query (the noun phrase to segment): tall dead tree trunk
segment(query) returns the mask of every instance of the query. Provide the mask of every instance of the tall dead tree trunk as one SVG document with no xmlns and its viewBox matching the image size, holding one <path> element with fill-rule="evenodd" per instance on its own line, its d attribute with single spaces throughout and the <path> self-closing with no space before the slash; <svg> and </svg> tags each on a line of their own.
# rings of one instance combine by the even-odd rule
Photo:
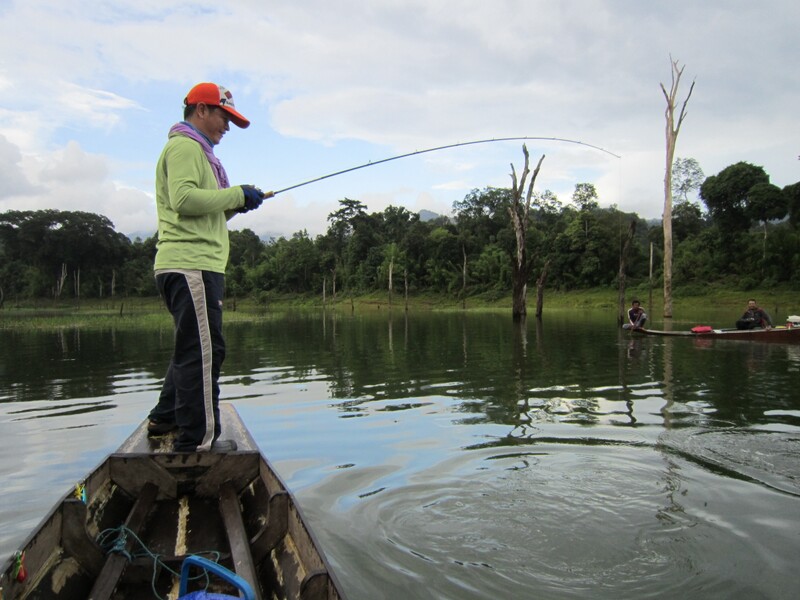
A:
<svg viewBox="0 0 800 600">
<path fill-rule="evenodd" d="M 625 298 L 627 262 L 631 243 L 635 234 L 636 226 L 636 221 L 631 219 L 627 237 L 623 245 L 620 257 L 620 263 L 618 277 L 619 290 L 618 305 L 618 324 L 621 325 L 625 322 L 626 304 Z"/>
<path fill-rule="evenodd" d="M 404 271 L 404 305 L 405 311 L 408 311 L 408 272 L 407 267 Z"/>
<path fill-rule="evenodd" d="M 462 309 L 466 309 L 466 298 L 467 276 L 467 256 L 466 249 L 464 244 L 462 244 L 462 254 L 463 258 L 462 265 L 462 287 L 461 291 L 462 305 Z"/>
<path fill-rule="evenodd" d="M 62 266 L 60 275 L 56 282 L 55 293 L 54 295 L 56 299 L 59 299 L 61 294 L 63 290 L 64 285 L 68 275 L 66 263 L 62 263 Z"/>
<path fill-rule="evenodd" d="M 654 250 L 654 244 L 652 241 L 650 244 L 649 269 L 649 291 L 648 306 L 651 311 L 654 311 L 653 304 L 653 272 Z"/>
<path fill-rule="evenodd" d="M 516 251 L 512 265 L 512 317 L 516 320 L 526 316 L 527 311 L 526 307 L 527 285 L 532 265 L 527 256 L 526 239 L 533 188 L 545 155 L 542 155 L 532 175 L 526 191 L 525 192 L 526 181 L 529 174 L 529 155 L 526 145 L 523 145 L 524 167 L 519 182 L 512 162 L 512 194 L 508 209 L 511 219 L 516 239 Z"/>
<path fill-rule="evenodd" d="M 390 259 L 388 270 L 388 303 L 390 308 L 392 307 L 393 297 L 393 276 L 394 258 L 393 255 Z"/>
<path fill-rule="evenodd" d="M 667 102 L 665 113 L 666 123 L 666 166 L 664 182 L 664 188 L 665 200 L 662 218 L 664 241 L 664 300 L 663 317 L 672 318 L 672 257 L 673 253 L 672 234 L 672 168 L 677 138 L 682 123 L 686 115 L 686 107 L 693 90 L 695 82 L 693 80 L 688 94 L 682 105 L 678 119 L 676 124 L 674 113 L 680 80 L 685 67 L 679 67 L 678 62 L 670 57 L 672 70 L 671 87 L 669 93 L 662 82 L 661 88 Z"/>
<path fill-rule="evenodd" d="M 543 302 L 544 288 L 550 263 L 550 259 L 546 259 L 544 266 L 536 283 L 537 285 L 537 302 L 535 315 L 537 319 L 541 320 L 543 309 Z"/>
</svg>

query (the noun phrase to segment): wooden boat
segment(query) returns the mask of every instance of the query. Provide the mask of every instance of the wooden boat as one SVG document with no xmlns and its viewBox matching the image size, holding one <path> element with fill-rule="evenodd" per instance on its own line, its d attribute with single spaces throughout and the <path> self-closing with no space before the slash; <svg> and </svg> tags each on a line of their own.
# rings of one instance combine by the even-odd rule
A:
<svg viewBox="0 0 800 600">
<path fill-rule="evenodd" d="M 730 329 L 712 329 L 708 331 L 665 331 L 640 328 L 630 331 L 646 335 L 692 338 L 709 338 L 729 340 L 740 340 L 764 342 L 795 343 L 800 343 L 800 327 L 778 327 L 770 329 L 752 329 L 748 330 Z"/>
<path fill-rule="evenodd" d="M 173 437 L 149 438 L 144 422 L 127 440 L 57 504 L 4 567 L 0 585 L 0 600 L 106 598 L 129 600 L 178 597 L 180 567 L 188 555 L 210 558 L 251 585 L 257 599 L 336 600 L 345 596 L 291 494 L 260 451 L 231 404 L 220 405 L 223 438 L 235 440 L 238 450 L 226 453 L 173 453 Z M 206 592 L 237 595 L 237 588 L 223 579 L 199 577 L 191 582 L 188 589 L 200 590 L 211 580 Z"/>
</svg>

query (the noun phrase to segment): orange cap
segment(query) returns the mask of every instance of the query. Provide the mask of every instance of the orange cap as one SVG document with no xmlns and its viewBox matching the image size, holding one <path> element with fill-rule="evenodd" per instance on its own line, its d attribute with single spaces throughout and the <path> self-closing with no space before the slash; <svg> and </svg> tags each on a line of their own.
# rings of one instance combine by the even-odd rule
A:
<svg viewBox="0 0 800 600">
<path fill-rule="evenodd" d="M 251 122 L 247 119 L 236 110 L 231 92 L 224 87 L 210 82 L 196 84 L 189 92 L 184 101 L 186 106 L 202 103 L 211 106 L 217 106 L 221 108 L 229 114 L 234 124 L 241 128 L 247 128 Z"/>
</svg>

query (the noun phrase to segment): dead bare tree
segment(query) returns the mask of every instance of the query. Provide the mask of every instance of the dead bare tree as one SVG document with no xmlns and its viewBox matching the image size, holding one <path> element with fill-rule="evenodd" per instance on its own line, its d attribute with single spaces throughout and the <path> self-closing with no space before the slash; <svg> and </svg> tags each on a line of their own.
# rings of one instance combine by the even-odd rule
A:
<svg viewBox="0 0 800 600">
<path fill-rule="evenodd" d="M 406 313 L 408 310 L 408 271 L 406 267 L 404 270 L 404 306 Z"/>
<path fill-rule="evenodd" d="M 394 255 L 392 255 L 389 262 L 388 271 L 388 303 L 390 308 L 392 307 L 393 297 L 393 281 L 394 259 Z"/>
<path fill-rule="evenodd" d="M 662 218 L 664 241 L 664 299 L 663 316 L 667 318 L 672 318 L 672 257 L 673 253 L 672 236 L 672 168 L 676 144 L 679 131 L 686 114 L 686 107 L 693 90 L 695 82 L 691 84 L 689 92 L 683 103 L 676 123 L 674 116 L 679 85 L 685 66 L 679 67 L 678 62 L 670 56 L 671 66 L 671 87 L 668 93 L 663 83 L 659 84 L 667 102 L 665 113 L 666 123 L 666 168 L 664 182 L 664 188 L 665 200 Z"/>
<path fill-rule="evenodd" d="M 543 310 L 543 303 L 544 289 L 550 264 L 550 259 L 547 259 L 539 276 L 536 281 L 537 287 L 537 302 L 535 315 L 537 319 L 541 319 Z"/>
<path fill-rule="evenodd" d="M 516 239 L 516 251 L 512 265 L 512 317 L 516 320 L 526 316 L 527 283 L 531 272 L 532 264 L 527 255 L 526 240 L 531 202 L 535 181 L 545 156 L 542 155 L 532 175 L 526 191 L 526 180 L 530 174 L 529 165 L 529 153 L 525 144 L 523 145 L 524 167 L 519 181 L 513 163 L 511 164 L 512 194 L 508 209 Z"/>
<path fill-rule="evenodd" d="M 59 299 L 63 289 L 68 274 L 67 267 L 66 263 L 62 263 L 61 273 L 60 274 L 56 281 L 56 284 L 54 296 L 57 299 Z"/>
<path fill-rule="evenodd" d="M 467 276 L 468 272 L 467 265 L 468 265 L 467 258 L 467 254 L 465 244 L 462 244 L 462 254 L 463 258 L 462 265 L 462 286 L 461 291 L 462 305 L 462 309 L 466 309 L 466 296 Z"/>
<path fill-rule="evenodd" d="M 636 221 L 634 218 L 630 223 L 627 236 L 621 251 L 618 278 L 619 291 L 618 300 L 618 324 L 621 325 L 625 322 L 625 312 L 626 304 L 625 300 L 626 284 L 627 261 L 629 254 L 631 243 L 634 237 L 636 228 Z"/>
</svg>

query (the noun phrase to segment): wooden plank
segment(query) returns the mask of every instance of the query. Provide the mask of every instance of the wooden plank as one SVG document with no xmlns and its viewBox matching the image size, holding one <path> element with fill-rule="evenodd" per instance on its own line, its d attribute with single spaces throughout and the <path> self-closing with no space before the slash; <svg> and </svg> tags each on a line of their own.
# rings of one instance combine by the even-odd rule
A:
<svg viewBox="0 0 800 600">
<path fill-rule="evenodd" d="M 223 485 L 220 491 L 220 510 L 225 526 L 231 551 L 232 560 L 235 572 L 251 585 L 255 593 L 257 600 L 262 600 L 261 590 L 250 550 L 250 545 L 245 530 L 237 495 L 232 485 L 228 482 Z"/>
<path fill-rule="evenodd" d="M 296 504 L 292 503 L 289 512 L 289 528 L 288 535 L 290 535 L 294 543 L 302 563 L 307 571 L 322 570 L 327 568 L 321 555 L 320 546 L 312 533 L 308 528 L 299 508 Z"/>
<path fill-rule="evenodd" d="M 329 596 L 329 579 L 328 572 L 324 570 L 317 570 L 308 574 L 304 579 L 301 585 L 300 592 L 300 600 L 328 600 Z"/>
<path fill-rule="evenodd" d="M 278 492 L 279 491 L 286 491 L 287 487 L 274 470 L 268 460 L 262 455 L 262 458 L 260 466 L 260 476 L 266 487 L 270 495 Z"/>
<path fill-rule="evenodd" d="M 111 480 L 132 497 L 138 496 L 146 482 L 154 484 L 158 492 L 159 499 L 168 498 L 175 498 L 177 494 L 177 485 L 174 477 L 162 466 L 158 464 L 148 456 L 133 456 L 114 454 L 108 457 L 109 473 Z"/>
<path fill-rule="evenodd" d="M 290 495 L 286 492 L 282 491 L 273 495 L 269 500 L 268 510 L 265 523 L 260 530 L 253 538 L 251 542 L 251 552 L 255 565 L 260 564 L 285 537 L 288 530 Z"/>
<path fill-rule="evenodd" d="M 95 577 L 101 570 L 105 560 L 104 554 L 96 542 L 89 534 L 86 527 L 87 517 L 87 506 L 81 501 L 74 498 L 66 498 L 62 504 L 61 538 L 63 546 L 67 554 L 75 558 L 88 573 Z"/>
<path fill-rule="evenodd" d="M 224 483 L 230 482 L 236 491 L 242 489 L 259 475 L 260 453 L 254 452 L 236 453 L 220 455 L 219 460 L 213 467 L 208 469 L 202 476 L 197 479 L 197 493 L 201 496 L 215 497 Z"/>
<path fill-rule="evenodd" d="M 115 589 L 129 561 L 127 557 L 116 553 L 109 556 L 93 587 L 88 600 L 106 600 L 112 598 Z M 148 482 L 143 487 L 125 523 L 125 527 L 139 536 L 146 522 L 148 516 L 155 503 L 158 491 L 155 484 Z M 125 547 L 126 552 L 130 550 L 133 540 L 129 540 Z"/>
</svg>

